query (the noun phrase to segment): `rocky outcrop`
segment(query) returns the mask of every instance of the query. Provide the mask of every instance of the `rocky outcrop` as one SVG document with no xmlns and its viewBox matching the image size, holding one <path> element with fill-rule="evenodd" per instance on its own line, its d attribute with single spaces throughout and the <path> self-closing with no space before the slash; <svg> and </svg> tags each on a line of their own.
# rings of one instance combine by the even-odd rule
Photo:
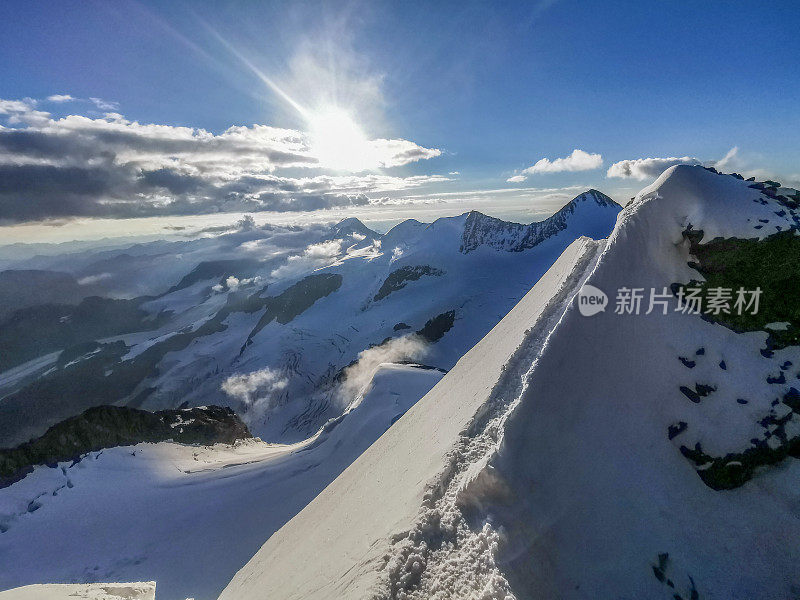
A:
<svg viewBox="0 0 800 600">
<path fill-rule="evenodd" d="M 415 332 L 429 343 L 434 343 L 440 340 L 454 325 L 456 314 L 454 309 L 440 314 L 427 321 L 421 330 Z"/>
<path fill-rule="evenodd" d="M 343 279 L 341 274 L 335 273 L 321 273 L 307 276 L 291 286 L 277 296 L 261 300 L 266 310 L 248 337 L 248 343 L 262 329 L 274 320 L 281 324 L 286 324 L 309 308 L 320 299 L 334 292 L 340 288 Z"/>
<path fill-rule="evenodd" d="M 170 440 L 179 443 L 209 445 L 217 443 L 231 444 L 238 440 L 252 437 L 248 429 L 234 411 L 226 407 L 210 406 L 152 412 L 127 407 L 111 406 L 98 406 L 87 410 L 79 415 L 65 420 L 51 427 L 40 437 L 11 449 L 0 450 L 0 489 L 19 480 L 32 471 L 35 465 L 55 466 L 59 462 L 78 460 L 87 453 L 111 447 L 133 445 L 143 442 L 153 443 Z"/>
<path fill-rule="evenodd" d="M 425 265 L 418 265 L 416 266 L 406 266 L 393 271 L 384 281 L 373 300 L 378 301 L 384 298 L 393 292 L 397 291 L 406 286 L 408 282 L 419 280 L 422 276 L 440 276 L 444 274 L 442 270 Z"/>
</svg>

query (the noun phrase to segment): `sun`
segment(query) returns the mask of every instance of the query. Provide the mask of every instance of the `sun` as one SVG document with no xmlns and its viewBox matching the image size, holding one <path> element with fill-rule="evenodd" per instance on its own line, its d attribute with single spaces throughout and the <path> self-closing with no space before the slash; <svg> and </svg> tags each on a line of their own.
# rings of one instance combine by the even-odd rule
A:
<svg viewBox="0 0 800 600">
<path fill-rule="evenodd" d="M 334 170 L 356 172 L 371 169 L 378 166 L 378 158 L 373 147 L 360 127 L 345 110 L 337 107 L 330 107 L 315 113 L 308 119 L 313 153 L 318 159 L 321 165 Z"/>
</svg>

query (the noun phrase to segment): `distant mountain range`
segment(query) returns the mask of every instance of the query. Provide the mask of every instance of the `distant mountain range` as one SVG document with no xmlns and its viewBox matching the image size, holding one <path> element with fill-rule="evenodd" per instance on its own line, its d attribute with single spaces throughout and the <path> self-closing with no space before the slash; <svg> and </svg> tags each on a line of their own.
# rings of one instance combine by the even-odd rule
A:
<svg viewBox="0 0 800 600">
<path fill-rule="evenodd" d="M 74 266 L 82 278 L 96 275 L 92 265 L 101 264 L 104 285 L 119 285 L 132 259 L 153 268 L 132 271 L 129 285 L 149 294 L 130 298 L 87 298 L 76 304 L 33 306 L 20 310 L 0 326 L 7 348 L 27 352 L 26 361 L 2 373 L 4 396 L 0 401 L 0 433 L 8 446 L 48 432 L 16 450 L 0 451 L 11 479 L 21 479 L 0 490 L 0 555 L 14 547 L 14 567 L 0 574 L 0 589 L 42 581 L 157 580 L 159 599 L 213 599 L 268 537 L 299 512 L 441 379 L 469 348 L 494 327 L 577 236 L 611 231 L 620 207 L 591 201 L 561 215 L 557 226 L 535 246 L 511 252 L 488 242 L 523 226 L 495 220 L 496 234 L 467 252 L 461 248 L 470 237 L 465 223 L 482 216 L 472 213 L 425 224 L 409 219 L 381 236 L 353 218 L 331 227 L 282 227 L 244 228 L 201 240 L 155 243 L 102 251 L 102 258 L 82 251 L 71 260 L 36 258 L 37 268 Z M 211 446 L 187 445 L 210 417 L 222 416 L 203 441 L 229 441 L 228 432 L 240 429 L 216 404 L 233 407 L 254 433 L 275 444 L 255 439 Z M 170 437 L 176 442 L 147 443 Z"/>
<path fill-rule="evenodd" d="M 701 167 L 671 167 L 622 210 L 596 191 L 587 191 L 543 224 L 519 225 L 472 213 L 425 224 L 410 219 L 381 236 L 352 219 L 332 227 L 241 230 L 172 247 L 160 243 L 134 250 L 142 257 L 152 252 L 160 290 L 130 301 L 128 319 L 103 319 L 151 329 L 81 342 L 2 373 L 14 419 L 41 427 L 29 414 L 79 410 L 83 398 L 113 397 L 127 407 L 120 431 L 128 446 L 89 451 L 75 460 L 39 467 L 0 492 L 0 555 L 11 557 L 12 568 L 0 571 L 0 589 L 46 581 L 158 581 L 158 600 L 246 600 L 263 598 L 452 600 L 463 598 L 644 598 L 680 600 L 791 598 L 798 588 L 800 445 L 800 193 L 773 182 L 748 181 Z M 186 407 L 203 401 L 232 405 L 255 432 L 288 445 L 252 439 L 208 446 L 164 442 L 133 444 L 131 424 L 156 419 L 159 438 L 191 419 Z M 58 431 L 83 444 L 82 431 L 96 420 L 69 420 L 27 449 L 49 452 Z M 759 310 L 737 311 L 735 297 L 759 290 Z M 198 410 L 244 432 L 231 413 L 212 408 Z M 699 295 L 706 310 L 689 311 L 688 295 Z M 601 310 L 586 312 L 582 298 L 601 300 Z M 162 416 L 148 411 L 186 402 Z M 102 425 L 116 410 L 96 409 Z M 75 264 L 92 264 L 93 257 L 76 257 Z"/>
<path fill-rule="evenodd" d="M 71 257 L 37 257 L 21 265 L 39 267 L 38 271 L 6 270 L 0 276 L 13 284 L 5 290 L 20 305 L 0 322 L 0 370 L 0 447 L 16 445 L 44 432 L 47 427 L 96 405 L 111 404 L 156 410 L 212 404 L 229 406 L 241 414 L 255 434 L 272 441 L 296 441 L 312 435 L 324 422 L 341 414 L 352 399 L 352 385 L 342 386 L 348 374 L 354 382 L 357 364 L 369 371 L 377 360 L 421 361 L 446 371 L 511 308 L 575 237 L 608 235 L 621 208 L 609 198 L 593 190 L 579 196 L 549 219 L 532 225 L 510 223 L 474 212 L 425 224 L 409 219 L 381 236 L 353 217 L 330 227 L 254 227 L 250 224 L 220 235 L 179 242 L 153 242 L 114 250 L 82 251 Z M 87 290 L 103 292 L 105 297 L 88 297 Z"/>
</svg>

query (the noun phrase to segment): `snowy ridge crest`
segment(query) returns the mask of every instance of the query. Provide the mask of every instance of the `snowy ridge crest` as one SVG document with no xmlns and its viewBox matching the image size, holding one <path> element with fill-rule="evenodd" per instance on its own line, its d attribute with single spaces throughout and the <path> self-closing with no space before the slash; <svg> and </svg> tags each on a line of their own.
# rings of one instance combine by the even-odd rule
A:
<svg viewBox="0 0 800 600">
<path fill-rule="evenodd" d="M 500 558 L 520 542 L 512 533 L 506 517 L 495 519 L 492 515 L 505 513 L 505 507 L 526 503 L 505 458 L 497 459 L 504 444 L 517 449 L 520 440 L 513 435 L 527 435 L 532 394 L 542 385 L 535 380 L 551 376 L 553 344 L 557 352 L 575 336 L 575 328 L 592 322 L 574 314 L 571 301 L 580 286 L 612 273 L 632 273 L 631 265 L 620 269 L 619 260 L 641 264 L 640 255 L 651 254 L 650 263 L 665 271 L 676 268 L 664 257 L 664 246 L 673 246 L 669 231 L 684 216 L 719 235 L 743 234 L 749 226 L 750 202 L 742 201 L 742 211 L 730 211 L 736 192 L 747 195 L 746 187 L 734 179 L 721 179 L 697 167 L 675 167 L 638 195 L 635 202 L 627 207 L 608 241 L 595 244 L 595 253 L 587 251 L 576 266 L 573 277 L 554 295 L 542 319 L 530 330 L 488 399 L 448 456 L 447 467 L 428 489 L 417 521 L 408 532 L 394 536 L 387 565 L 387 593 L 380 598 L 407 600 L 473 598 L 512 600 L 517 597 Z M 566 217 L 576 212 L 572 202 L 555 216 Z M 677 273 L 668 273 L 668 279 L 681 278 Z M 685 268 L 685 257 L 681 258 L 679 269 Z M 509 425 L 515 431 L 509 441 Z"/>
<path fill-rule="evenodd" d="M 468 214 L 464 228 L 460 251 L 465 254 L 483 245 L 502 250 L 513 252 L 520 252 L 534 247 L 568 228 L 573 217 L 585 211 L 595 212 L 599 210 L 615 216 L 622 208 L 607 195 L 592 188 L 575 198 L 548 219 L 528 225 L 504 221 L 473 210 Z"/>
<path fill-rule="evenodd" d="M 386 556 L 384 591 L 373 596 L 377 600 L 440 600 L 478 596 L 487 600 L 515 600 L 512 588 L 495 561 L 505 532 L 492 527 L 487 521 L 479 525 L 485 502 L 508 505 L 514 502 L 513 492 L 491 463 L 502 443 L 505 424 L 523 397 L 539 357 L 545 351 L 549 338 L 580 287 L 592 271 L 605 246 L 605 241 L 588 241 L 571 274 L 553 295 L 539 320 L 526 334 L 524 341 L 510 359 L 500 380 L 495 384 L 487 401 L 476 414 L 447 457 L 445 469 L 427 487 L 419 514 L 411 529 L 393 536 L 391 550 Z"/>
<path fill-rule="evenodd" d="M 758 483 L 722 494 L 704 483 L 677 446 L 698 442 L 711 457 L 738 450 L 752 436 L 753 420 L 780 405 L 770 401 L 790 383 L 779 371 L 796 376 L 800 350 L 784 348 L 769 358 L 760 353 L 766 332 L 742 334 L 678 311 L 622 316 L 608 311 L 586 318 L 571 300 L 586 282 L 608 292 L 627 286 L 652 288 L 696 277 L 683 233 L 690 224 L 708 237 L 763 238 L 792 226 L 797 215 L 738 178 L 718 175 L 700 167 L 678 166 L 668 170 L 624 209 L 608 241 L 577 240 L 513 310 L 426 395 L 297 516 L 272 537 L 222 594 L 225 600 L 258 599 L 270 589 L 275 597 L 400 599 L 405 600 L 664 597 L 708 599 L 793 597 L 798 589 L 796 540 L 800 533 L 796 504 L 797 461 L 760 474 Z M 711 383 L 714 393 L 698 402 L 680 392 L 679 384 Z M 566 212 L 573 217 L 585 212 L 572 205 Z M 336 552 L 319 550 L 336 539 Z M 575 203 L 593 217 L 592 204 Z M 690 352 L 695 365 L 677 360 Z M 746 407 L 735 399 L 750 393 Z"/>
</svg>

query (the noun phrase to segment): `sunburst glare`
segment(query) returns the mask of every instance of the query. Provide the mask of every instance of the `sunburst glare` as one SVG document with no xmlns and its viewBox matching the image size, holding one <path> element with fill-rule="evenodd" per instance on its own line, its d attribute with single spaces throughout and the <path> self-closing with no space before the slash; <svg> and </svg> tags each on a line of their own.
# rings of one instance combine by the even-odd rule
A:
<svg viewBox="0 0 800 600">
<path fill-rule="evenodd" d="M 311 115 L 309 119 L 309 131 L 312 142 L 312 152 L 324 167 L 336 170 L 356 172 L 371 169 L 378 166 L 379 158 L 373 146 L 369 141 L 361 128 L 345 110 L 337 107 L 328 107 Z"/>
</svg>

